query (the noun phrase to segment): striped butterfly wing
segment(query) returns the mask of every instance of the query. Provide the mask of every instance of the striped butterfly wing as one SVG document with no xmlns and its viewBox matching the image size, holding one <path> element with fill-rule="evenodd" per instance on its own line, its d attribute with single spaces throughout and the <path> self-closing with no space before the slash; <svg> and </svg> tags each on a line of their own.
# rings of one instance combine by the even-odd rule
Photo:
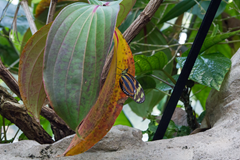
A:
<svg viewBox="0 0 240 160">
<path fill-rule="evenodd" d="M 136 90 L 134 80 L 133 80 L 131 75 L 126 73 L 122 73 L 122 75 L 119 81 L 120 87 L 125 94 L 129 96 L 134 96 L 136 92 Z"/>
<path fill-rule="evenodd" d="M 141 85 L 140 84 L 132 75 L 128 74 L 132 79 L 133 82 L 136 89 L 136 93 L 132 96 L 129 97 L 131 98 L 137 103 L 143 103 L 145 100 L 145 96 L 144 91 Z"/>
</svg>

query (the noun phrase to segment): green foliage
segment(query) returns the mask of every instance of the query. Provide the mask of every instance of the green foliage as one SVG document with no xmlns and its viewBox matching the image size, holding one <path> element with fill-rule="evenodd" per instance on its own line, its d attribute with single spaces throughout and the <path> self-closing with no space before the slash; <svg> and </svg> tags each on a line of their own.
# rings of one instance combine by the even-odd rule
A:
<svg viewBox="0 0 240 160">
<path fill-rule="evenodd" d="M 219 91 L 222 82 L 224 78 L 226 73 L 227 73 L 231 66 L 231 61 L 220 53 L 214 53 L 210 54 L 202 54 L 198 56 L 196 61 L 194 65 L 191 73 L 189 77 L 189 78 L 198 83 L 215 89 Z M 182 68 L 186 60 L 186 57 L 178 57 L 177 60 Z"/>
<path fill-rule="evenodd" d="M 174 123 L 175 122 L 171 120 L 166 131 L 164 136 L 163 139 L 167 139 L 181 136 L 189 135 L 191 131 L 191 129 L 189 127 L 185 126 L 178 126 Z M 155 119 L 157 117 L 152 116 L 151 117 L 147 117 L 151 120 L 148 126 L 148 129 L 147 130 L 142 132 L 144 134 L 148 134 L 148 141 L 152 141 L 155 133 L 157 129 L 158 125 L 158 124 Z"/>
</svg>

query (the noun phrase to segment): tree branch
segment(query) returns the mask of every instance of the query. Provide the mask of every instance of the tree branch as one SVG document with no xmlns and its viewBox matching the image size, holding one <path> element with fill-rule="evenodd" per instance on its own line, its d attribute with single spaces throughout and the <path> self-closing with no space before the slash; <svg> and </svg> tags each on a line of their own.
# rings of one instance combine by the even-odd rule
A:
<svg viewBox="0 0 240 160">
<path fill-rule="evenodd" d="M 33 34 L 37 32 L 37 29 L 33 19 L 30 11 L 28 5 L 28 1 L 27 0 L 23 0 L 20 2 L 23 9 L 26 15 L 26 17 L 28 21 L 30 29 L 32 33 Z"/>
<path fill-rule="evenodd" d="M 43 106 L 41 110 L 41 115 L 47 119 L 51 124 L 53 129 L 53 132 L 57 134 L 55 137 L 55 140 L 58 140 L 69 135 L 74 133 L 58 115 L 51 109 L 45 106 Z M 17 80 L 16 80 L 3 64 L 0 58 L 0 77 L 13 92 L 20 98 L 22 98 L 21 97 Z M 2 115 L 11 121 L 11 117 L 7 116 L 7 112 L 2 112 Z M 31 132 L 31 129 L 27 130 L 25 130 L 24 134 L 26 132 Z M 25 114 L 21 114 L 22 117 L 22 119 L 24 115 L 28 116 L 30 115 L 23 113 Z M 17 126 L 21 129 L 22 129 L 21 126 Z M 21 125 L 24 125 L 22 122 Z M 34 122 L 33 120 L 30 121 Z M 28 119 L 27 116 L 26 118 Z M 14 121 L 13 123 L 15 123 Z"/>
<path fill-rule="evenodd" d="M 58 0 L 51 0 L 49 8 L 47 20 L 46 24 L 47 24 L 53 21 L 55 11 L 57 3 Z"/>
</svg>

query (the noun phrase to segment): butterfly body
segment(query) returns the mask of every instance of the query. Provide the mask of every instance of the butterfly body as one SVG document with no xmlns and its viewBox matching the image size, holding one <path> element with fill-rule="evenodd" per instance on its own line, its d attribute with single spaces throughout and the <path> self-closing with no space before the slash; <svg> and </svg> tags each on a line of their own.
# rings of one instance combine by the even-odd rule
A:
<svg viewBox="0 0 240 160">
<path fill-rule="evenodd" d="M 145 101 L 145 97 L 143 89 L 140 84 L 132 75 L 128 73 L 128 69 L 126 69 L 122 71 L 121 75 L 122 75 L 119 81 L 120 87 L 124 93 L 134 100 L 137 103 L 143 103 Z"/>
</svg>

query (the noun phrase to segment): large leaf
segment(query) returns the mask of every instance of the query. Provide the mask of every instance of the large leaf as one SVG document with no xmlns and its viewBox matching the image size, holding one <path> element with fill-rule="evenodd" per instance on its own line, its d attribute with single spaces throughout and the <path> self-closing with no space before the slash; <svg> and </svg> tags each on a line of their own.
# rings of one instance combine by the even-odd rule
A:
<svg viewBox="0 0 240 160">
<path fill-rule="evenodd" d="M 182 14 L 187 11 L 196 4 L 196 1 L 198 2 L 201 0 L 184 0 L 175 5 L 175 7 L 174 7 L 161 19 L 160 23 L 166 22 L 167 21 L 173 18 L 180 16 Z"/>
<path fill-rule="evenodd" d="M 222 82 L 224 78 L 226 73 L 227 73 L 231 66 L 231 61 L 220 53 L 213 53 L 211 54 L 207 54 L 199 55 L 194 65 L 190 75 L 189 78 L 203 85 L 219 90 Z M 186 57 L 178 57 L 177 59 L 180 66 L 183 67 L 184 64 L 186 60 Z"/>
<path fill-rule="evenodd" d="M 226 33 L 212 37 L 209 37 L 205 39 L 201 49 L 199 53 L 201 53 L 208 49 L 214 45 L 234 35 L 238 33 L 240 33 L 240 30 L 238 30 L 233 32 L 227 33 Z M 182 54 L 183 57 L 187 56 L 189 54 L 190 50 L 189 48 L 187 51 Z"/>
<path fill-rule="evenodd" d="M 46 95 L 44 89 L 42 78 L 43 57 L 44 53 L 44 49 L 47 37 L 48 32 L 51 26 L 51 24 L 49 24 L 43 27 L 30 38 L 28 42 L 23 49 L 22 53 L 21 54 L 19 65 L 19 69 L 18 80 L 20 92 L 23 102 L 28 111 L 34 115 L 34 117 L 39 119 L 40 112 L 45 99 L 46 99 Z"/>
<path fill-rule="evenodd" d="M 69 156 L 77 154 L 84 152 L 90 148 L 100 140 L 103 138 L 113 125 L 117 117 L 120 113 L 122 109 L 122 106 L 126 98 L 126 96 L 122 91 L 119 86 L 120 72 L 117 66 L 120 68 L 123 67 L 129 68 L 128 72 L 134 76 L 135 73 L 134 62 L 130 49 L 127 43 L 117 28 L 116 30 L 114 40 L 115 45 L 114 46 L 114 53 L 108 75 L 100 94 L 98 99 L 96 103 L 90 111 L 80 126 L 78 130 L 78 134 L 73 139 L 67 150 L 65 151 L 64 155 Z"/>
<path fill-rule="evenodd" d="M 87 114 L 95 102 L 98 96 L 100 88 L 100 77 L 105 60 L 112 42 L 112 38 L 118 12 L 119 8 L 119 4 L 113 5 L 109 4 L 105 6 L 90 5 L 85 3 L 75 3 L 68 6 L 64 9 L 61 12 L 55 20 L 49 32 L 45 50 L 43 75 L 45 88 L 46 92 L 51 104 L 58 115 L 74 130 Z"/>
</svg>

